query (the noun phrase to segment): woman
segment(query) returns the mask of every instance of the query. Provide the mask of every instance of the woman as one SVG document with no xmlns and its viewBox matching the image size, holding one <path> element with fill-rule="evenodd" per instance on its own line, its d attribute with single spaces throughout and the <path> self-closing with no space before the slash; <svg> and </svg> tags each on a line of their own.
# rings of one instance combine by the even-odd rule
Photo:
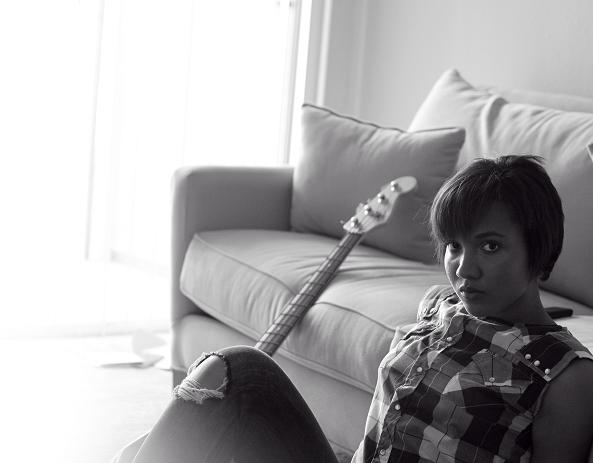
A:
<svg viewBox="0 0 593 463">
<path fill-rule="evenodd" d="M 439 256 L 451 286 L 430 288 L 421 302 L 417 323 L 381 361 L 377 386 L 368 415 L 364 437 L 352 462 L 491 462 L 508 461 L 559 462 L 586 462 L 593 440 L 593 355 L 565 329 L 555 324 L 542 307 L 537 283 L 548 278 L 563 244 L 563 212 L 558 194 L 536 156 L 506 156 L 493 160 L 478 159 L 449 180 L 439 191 L 431 209 L 431 224 Z M 338 461 L 308 407 L 283 372 L 268 356 L 250 347 L 234 347 L 200 357 L 190 369 L 188 376 L 176 390 L 174 399 L 138 451 L 135 462 L 334 462 Z"/>
</svg>

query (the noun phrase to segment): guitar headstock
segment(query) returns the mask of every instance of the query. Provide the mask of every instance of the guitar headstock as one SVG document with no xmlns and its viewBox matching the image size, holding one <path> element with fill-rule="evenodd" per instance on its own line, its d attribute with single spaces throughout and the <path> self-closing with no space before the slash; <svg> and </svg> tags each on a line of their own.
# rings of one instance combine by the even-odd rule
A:
<svg viewBox="0 0 593 463">
<path fill-rule="evenodd" d="M 365 204 L 361 204 L 357 207 L 355 215 L 347 222 L 343 225 L 343 229 L 349 233 L 362 234 L 366 233 L 372 229 L 386 222 L 390 216 L 398 196 L 409 192 L 416 188 L 417 182 L 416 178 L 411 176 L 404 176 L 396 179 L 383 186 L 380 191 L 375 197 L 368 200 Z"/>
</svg>

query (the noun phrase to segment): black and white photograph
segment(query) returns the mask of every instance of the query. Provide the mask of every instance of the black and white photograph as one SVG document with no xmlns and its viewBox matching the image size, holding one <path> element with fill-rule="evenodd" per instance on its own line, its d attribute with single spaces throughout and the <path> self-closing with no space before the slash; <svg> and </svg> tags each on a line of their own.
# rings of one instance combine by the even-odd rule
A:
<svg viewBox="0 0 593 463">
<path fill-rule="evenodd" d="M 593 463 L 593 1 L 575 0 L 1 0 L 0 7 L 0 213 L 3 219 L 0 243 L 0 358 L 5 369 L 0 384 L 0 461 L 26 463 Z"/>
</svg>

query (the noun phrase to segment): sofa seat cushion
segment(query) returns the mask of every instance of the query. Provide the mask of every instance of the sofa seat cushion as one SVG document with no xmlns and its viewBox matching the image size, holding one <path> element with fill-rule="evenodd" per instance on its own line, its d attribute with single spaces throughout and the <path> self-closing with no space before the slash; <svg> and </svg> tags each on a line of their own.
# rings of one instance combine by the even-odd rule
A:
<svg viewBox="0 0 593 463">
<path fill-rule="evenodd" d="M 440 266 L 423 264 L 401 258 L 360 244 L 350 254 L 340 268 L 334 280 L 287 338 L 278 353 L 318 371 L 370 392 L 374 389 L 378 364 L 388 350 L 396 328 L 415 321 L 419 302 L 429 285 L 446 283 L 446 278 Z M 195 235 L 187 251 L 181 275 L 181 291 L 205 312 L 256 341 L 262 335 L 292 296 L 296 294 L 337 243 L 336 239 L 311 234 L 263 230 L 223 230 L 201 232 Z"/>
<path fill-rule="evenodd" d="M 396 332 L 415 322 L 419 301 L 431 285 L 447 283 L 440 265 L 427 265 L 402 258 L 359 244 L 345 260 L 333 281 L 279 349 L 278 353 L 305 366 L 368 392 L 373 392 L 379 363 L 388 350 Z M 280 231 L 258 230 L 223 230 L 202 232 L 195 235 L 186 253 L 180 281 L 182 292 L 205 312 L 255 341 L 262 335 L 292 296 L 299 290 L 337 243 L 335 239 L 317 235 Z M 543 306 L 572 307 L 576 316 L 557 320 L 593 351 L 593 309 L 550 292 L 542 291 Z M 190 342 L 191 336 L 187 335 L 184 340 Z"/>
</svg>

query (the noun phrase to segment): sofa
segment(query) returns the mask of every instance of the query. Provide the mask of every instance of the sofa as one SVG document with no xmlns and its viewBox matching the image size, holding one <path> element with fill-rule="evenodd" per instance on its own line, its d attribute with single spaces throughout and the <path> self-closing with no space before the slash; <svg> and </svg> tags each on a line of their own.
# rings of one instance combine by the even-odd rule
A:
<svg viewBox="0 0 593 463">
<path fill-rule="evenodd" d="M 343 263 L 332 282 L 273 356 L 303 394 L 336 452 L 347 460 L 361 440 L 380 361 L 407 326 L 415 321 L 419 301 L 431 285 L 448 283 L 442 269 L 436 261 L 428 230 L 427 213 L 432 198 L 445 179 L 477 156 L 492 157 L 503 154 L 538 154 L 544 158 L 546 167 L 563 200 L 565 215 L 565 247 L 549 280 L 541 284 L 543 305 L 573 308 L 574 315 L 557 321 L 593 350 L 593 116 L 593 99 L 472 85 L 452 68 L 443 73 L 419 108 L 408 130 L 385 127 L 313 105 L 303 105 L 301 155 L 295 166 L 267 167 L 183 167 L 175 173 L 172 222 L 172 361 L 174 386 L 182 380 L 189 365 L 202 353 L 233 345 L 254 345 L 279 312 L 336 245 L 343 233 L 341 222 L 349 219 L 358 203 L 372 196 L 382 185 L 393 178 L 408 175 L 416 177 L 419 188 L 399 199 L 387 224 L 369 232 Z"/>
</svg>

